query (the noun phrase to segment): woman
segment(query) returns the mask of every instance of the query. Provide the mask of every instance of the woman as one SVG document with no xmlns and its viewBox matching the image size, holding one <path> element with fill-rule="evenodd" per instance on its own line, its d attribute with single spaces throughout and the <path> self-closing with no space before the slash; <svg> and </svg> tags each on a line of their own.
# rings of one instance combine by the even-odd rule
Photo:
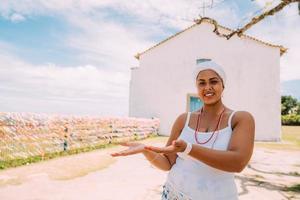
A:
<svg viewBox="0 0 300 200">
<path fill-rule="evenodd" d="M 250 160 L 253 151 L 255 126 L 254 119 L 251 114 L 245 111 L 234 111 L 227 107 L 222 102 L 222 94 L 225 88 L 226 76 L 224 71 L 221 66 L 209 59 L 197 60 L 197 63 L 194 74 L 198 94 L 204 105 L 200 110 L 181 114 L 176 120 L 173 125 L 169 139 L 165 147 L 159 147 L 149 146 L 139 143 L 123 143 L 121 144 L 130 148 L 120 152 L 111 154 L 113 156 L 124 156 L 141 153 L 154 165 L 161 170 L 169 171 L 167 180 L 163 187 L 162 200 L 187 199 L 197 200 L 201 199 L 206 200 L 231 200 L 238 199 L 237 189 L 234 180 L 234 172 L 241 172 Z"/>
</svg>

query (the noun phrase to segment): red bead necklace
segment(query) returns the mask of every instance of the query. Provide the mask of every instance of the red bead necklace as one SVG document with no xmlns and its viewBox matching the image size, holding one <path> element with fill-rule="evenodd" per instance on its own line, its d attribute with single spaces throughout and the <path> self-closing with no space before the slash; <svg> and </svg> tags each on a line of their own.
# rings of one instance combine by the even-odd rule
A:
<svg viewBox="0 0 300 200">
<path fill-rule="evenodd" d="M 199 142 L 197 137 L 198 125 L 199 123 L 199 127 L 200 126 L 202 111 L 203 113 L 203 107 L 202 107 L 199 115 L 198 115 L 196 127 L 194 135 L 195 137 L 196 142 L 199 144 L 205 144 L 209 142 L 213 137 L 217 129 L 219 128 L 220 122 L 224 113 L 225 109 L 224 107 L 223 110 L 224 111 L 222 111 L 220 116 L 218 120 L 218 122 L 216 128 L 213 132 L 213 133 L 210 137 L 209 139 L 204 142 Z M 217 138 L 217 136 L 213 144 L 213 146 L 215 142 Z M 219 131 L 218 129 L 217 134 Z"/>
</svg>

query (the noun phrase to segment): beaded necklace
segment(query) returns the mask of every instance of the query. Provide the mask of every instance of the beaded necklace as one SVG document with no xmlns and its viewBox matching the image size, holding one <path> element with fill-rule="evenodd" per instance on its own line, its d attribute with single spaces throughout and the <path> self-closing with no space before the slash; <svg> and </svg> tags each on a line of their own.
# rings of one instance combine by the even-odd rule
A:
<svg viewBox="0 0 300 200">
<path fill-rule="evenodd" d="M 196 127 L 194 135 L 195 137 L 196 142 L 199 144 L 205 144 L 209 142 L 213 137 L 217 129 L 219 128 L 220 122 L 224 113 L 225 109 L 224 107 L 223 110 L 224 111 L 222 111 L 220 116 L 218 120 L 218 122 L 216 128 L 213 132 L 209 139 L 204 142 L 199 142 L 197 137 L 198 125 L 199 123 L 199 127 L 200 126 L 202 111 L 203 113 L 203 107 L 202 107 L 199 115 L 198 115 Z M 213 146 L 217 138 L 216 136 L 216 138 L 212 146 Z M 217 137 L 218 135 L 219 129 L 217 132 Z"/>
</svg>

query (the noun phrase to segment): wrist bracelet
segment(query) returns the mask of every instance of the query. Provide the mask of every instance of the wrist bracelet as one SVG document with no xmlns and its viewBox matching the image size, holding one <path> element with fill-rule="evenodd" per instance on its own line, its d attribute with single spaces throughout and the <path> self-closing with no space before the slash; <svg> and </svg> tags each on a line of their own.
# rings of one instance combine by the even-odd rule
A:
<svg viewBox="0 0 300 200">
<path fill-rule="evenodd" d="M 187 155 L 188 155 L 192 149 L 192 144 L 188 142 L 187 141 L 187 145 L 184 151 L 182 152 Z"/>
</svg>

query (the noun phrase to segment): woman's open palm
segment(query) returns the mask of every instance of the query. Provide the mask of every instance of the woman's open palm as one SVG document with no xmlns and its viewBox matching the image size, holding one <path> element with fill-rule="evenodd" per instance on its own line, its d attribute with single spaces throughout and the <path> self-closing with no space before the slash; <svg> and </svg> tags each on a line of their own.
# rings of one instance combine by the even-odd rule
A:
<svg viewBox="0 0 300 200">
<path fill-rule="evenodd" d="M 122 142 L 124 143 L 120 143 L 120 145 L 125 146 L 129 147 L 128 148 L 122 151 L 114 153 L 113 153 L 110 155 L 114 157 L 119 156 L 124 156 L 131 155 L 139 153 L 142 153 L 145 149 L 144 150 L 145 145 L 141 143 L 136 143 Z"/>
<path fill-rule="evenodd" d="M 155 152 L 158 153 L 171 154 L 175 153 L 182 152 L 184 151 L 187 145 L 187 144 L 184 140 L 178 139 L 180 140 L 176 140 L 172 141 L 171 145 L 164 147 L 147 146 L 145 146 L 146 151 L 147 150 L 150 150 Z"/>
</svg>

